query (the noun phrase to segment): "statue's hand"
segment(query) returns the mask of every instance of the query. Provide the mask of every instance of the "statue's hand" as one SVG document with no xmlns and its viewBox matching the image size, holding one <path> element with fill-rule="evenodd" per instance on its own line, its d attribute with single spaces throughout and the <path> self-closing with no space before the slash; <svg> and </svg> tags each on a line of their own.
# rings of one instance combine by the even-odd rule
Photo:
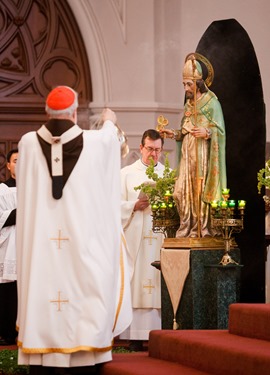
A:
<svg viewBox="0 0 270 375">
<path fill-rule="evenodd" d="M 208 133 L 206 129 L 207 128 L 201 127 L 195 127 L 189 132 L 196 138 L 206 138 L 207 140 L 208 136 Z"/>
<path fill-rule="evenodd" d="M 160 129 L 162 130 L 158 130 L 162 138 L 172 138 L 174 137 L 174 133 L 173 130 L 169 129 Z"/>
</svg>

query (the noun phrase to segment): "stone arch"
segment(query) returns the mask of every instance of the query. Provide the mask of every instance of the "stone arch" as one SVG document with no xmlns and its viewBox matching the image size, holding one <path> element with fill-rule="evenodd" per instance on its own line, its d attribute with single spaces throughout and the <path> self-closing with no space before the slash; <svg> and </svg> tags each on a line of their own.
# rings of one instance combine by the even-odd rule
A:
<svg viewBox="0 0 270 375">
<path fill-rule="evenodd" d="M 2 0 L 0 7 L 0 29 L 1 35 L 0 58 L 0 130 L 1 134 L 0 149 L 0 180 L 5 179 L 5 156 L 11 147 L 15 146 L 24 133 L 38 128 L 46 119 L 44 108 L 44 100 L 51 88 L 60 84 L 69 85 L 79 93 L 79 102 L 80 106 L 79 113 L 80 124 L 85 128 L 89 128 L 89 104 L 92 100 L 92 86 L 89 63 L 83 40 L 78 25 L 70 7 L 66 0 Z"/>
<path fill-rule="evenodd" d="M 70 7 L 78 23 L 82 37 L 85 42 L 85 47 L 89 62 L 90 62 L 92 73 L 93 101 L 95 107 L 103 107 L 105 103 L 109 102 L 111 98 L 111 82 L 108 64 L 108 59 L 105 45 L 103 39 L 98 20 L 92 5 L 91 2 L 76 2 L 69 0 Z"/>
</svg>

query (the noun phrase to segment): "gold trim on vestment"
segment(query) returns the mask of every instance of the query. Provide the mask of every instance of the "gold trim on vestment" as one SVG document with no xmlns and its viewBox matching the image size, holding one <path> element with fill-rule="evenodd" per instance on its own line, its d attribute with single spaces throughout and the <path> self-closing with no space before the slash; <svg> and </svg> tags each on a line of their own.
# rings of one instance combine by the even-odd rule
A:
<svg viewBox="0 0 270 375">
<path fill-rule="evenodd" d="M 121 239 L 120 254 L 120 269 L 121 281 L 120 292 L 120 296 L 117 308 L 115 320 L 113 328 L 113 332 L 114 331 L 117 323 L 118 318 L 121 308 L 123 300 L 124 290 L 124 269 L 123 250 L 123 242 L 125 247 L 126 247 L 126 242 L 124 237 L 122 233 L 121 235 Z"/>
<path fill-rule="evenodd" d="M 81 351 L 96 352 L 106 352 L 112 350 L 112 346 L 104 347 L 105 348 L 100 348 L 88 346 L 79 346 L 72 348 L 24 348 L 22 342 L 18 341 L 17 346 L 21 348 L 22 352 L 26 354 L 42 354 L 57 353 L 70 354 Z"/>
</svg>

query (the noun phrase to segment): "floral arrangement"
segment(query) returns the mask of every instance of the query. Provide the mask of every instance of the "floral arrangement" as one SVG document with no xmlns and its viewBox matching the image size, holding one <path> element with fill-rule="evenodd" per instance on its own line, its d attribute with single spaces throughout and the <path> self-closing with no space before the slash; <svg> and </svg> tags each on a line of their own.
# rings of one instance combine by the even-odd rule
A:
<svg viewBox="0 0 270 375">
<path fill-rule="evenodd" d="M 142 191 L 148 198 L 151 206 L 152 211 L 156 211 L 160 209 L 172 208 L 176 205 L 173 198 L 173 194 L 176 176 L 176 170 L 170 168 L 168 157 L 168 154 L 166 154 L 164 165 L 165 166 L 162 177 L 159 177 L 157 173 L 155 173 L 154 168 L 154 162 L 152 158 L 150 164 L 146 170 L 146 174 L 153 183 L 147 181 L 136 187 L 133 189 Z"/>
<path fill-rule="evenodd" d="M 260 169 L 257 175 L 258 181 L 258 193 L 261 194 L 261 189 L 262 189 L 264 185 L 266 189 L 270 189 L 270 158 L 265 164 L 265 168 Z M 270 198 L 268 195 L 264 195 L 263 198 L 265 202 L 267 212 L 268 211 L 270 210 Z"/>
</svg>

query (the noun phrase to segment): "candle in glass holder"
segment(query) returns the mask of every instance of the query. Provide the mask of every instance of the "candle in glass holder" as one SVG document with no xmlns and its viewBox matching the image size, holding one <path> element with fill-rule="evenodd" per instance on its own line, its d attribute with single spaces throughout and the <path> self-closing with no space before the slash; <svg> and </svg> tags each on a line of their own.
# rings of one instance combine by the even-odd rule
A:
<svg viewBox="0 0 270 375">
<path fill-rule="evenodd" d="M 245 208 L 246 204 L 246 201 L 244 200 L 239 200 L 238 203 L 238 207 L 241 208 Z"/>
<path fill-rule="evenodd" d="M 166 190 L 165 195 L 164 193 L 164 198 L 167 203 L 168 203 L 169 200 L 172 195 L 170 191 L 171 190 Z"/>
<path fill-rule="evenodd" d="M 228 204 L 230 208 L 235 208 L 235 203 L 236 205 L 235 200 L 230 200 L 229 199 Z"/>
<path fill-rule="evenodd" d="M 223 208 L 227 208 L 227 201 L 221 201 L 220 203 L 220 207 Z"/>
<path fill-rule="evenodd" d="M 211 207 L 213 208 L 217 208 L 218 206 L 218 202 L 219 201 L 215 200 L 211 202 Z"/>
<path fill-rule="evenodd" d="M 160 205 L 161 210 L 162 209 L 166 209 L 167 206 L 165 202 L 162 202 Z"/>
<path fill-rule="evenodd" d="M 228 195 L 230 193 L 230 189 L 226 188 L 223 188 L 222 191 L 222 195 Z"/>
<path fill-rule="evenodd" d="M 172 195 L 170 191 L 171 190 L 166 190 L 165 195 L 166 196 L 171 196 Z"/>
<path fill-rule="evenodd" d="M 155 203 L 151 205 L 151 209 L 154 211 L 158 210 L 158 206 L 159 208 L 158 204 L 155 204 Z"/>
</svg>

